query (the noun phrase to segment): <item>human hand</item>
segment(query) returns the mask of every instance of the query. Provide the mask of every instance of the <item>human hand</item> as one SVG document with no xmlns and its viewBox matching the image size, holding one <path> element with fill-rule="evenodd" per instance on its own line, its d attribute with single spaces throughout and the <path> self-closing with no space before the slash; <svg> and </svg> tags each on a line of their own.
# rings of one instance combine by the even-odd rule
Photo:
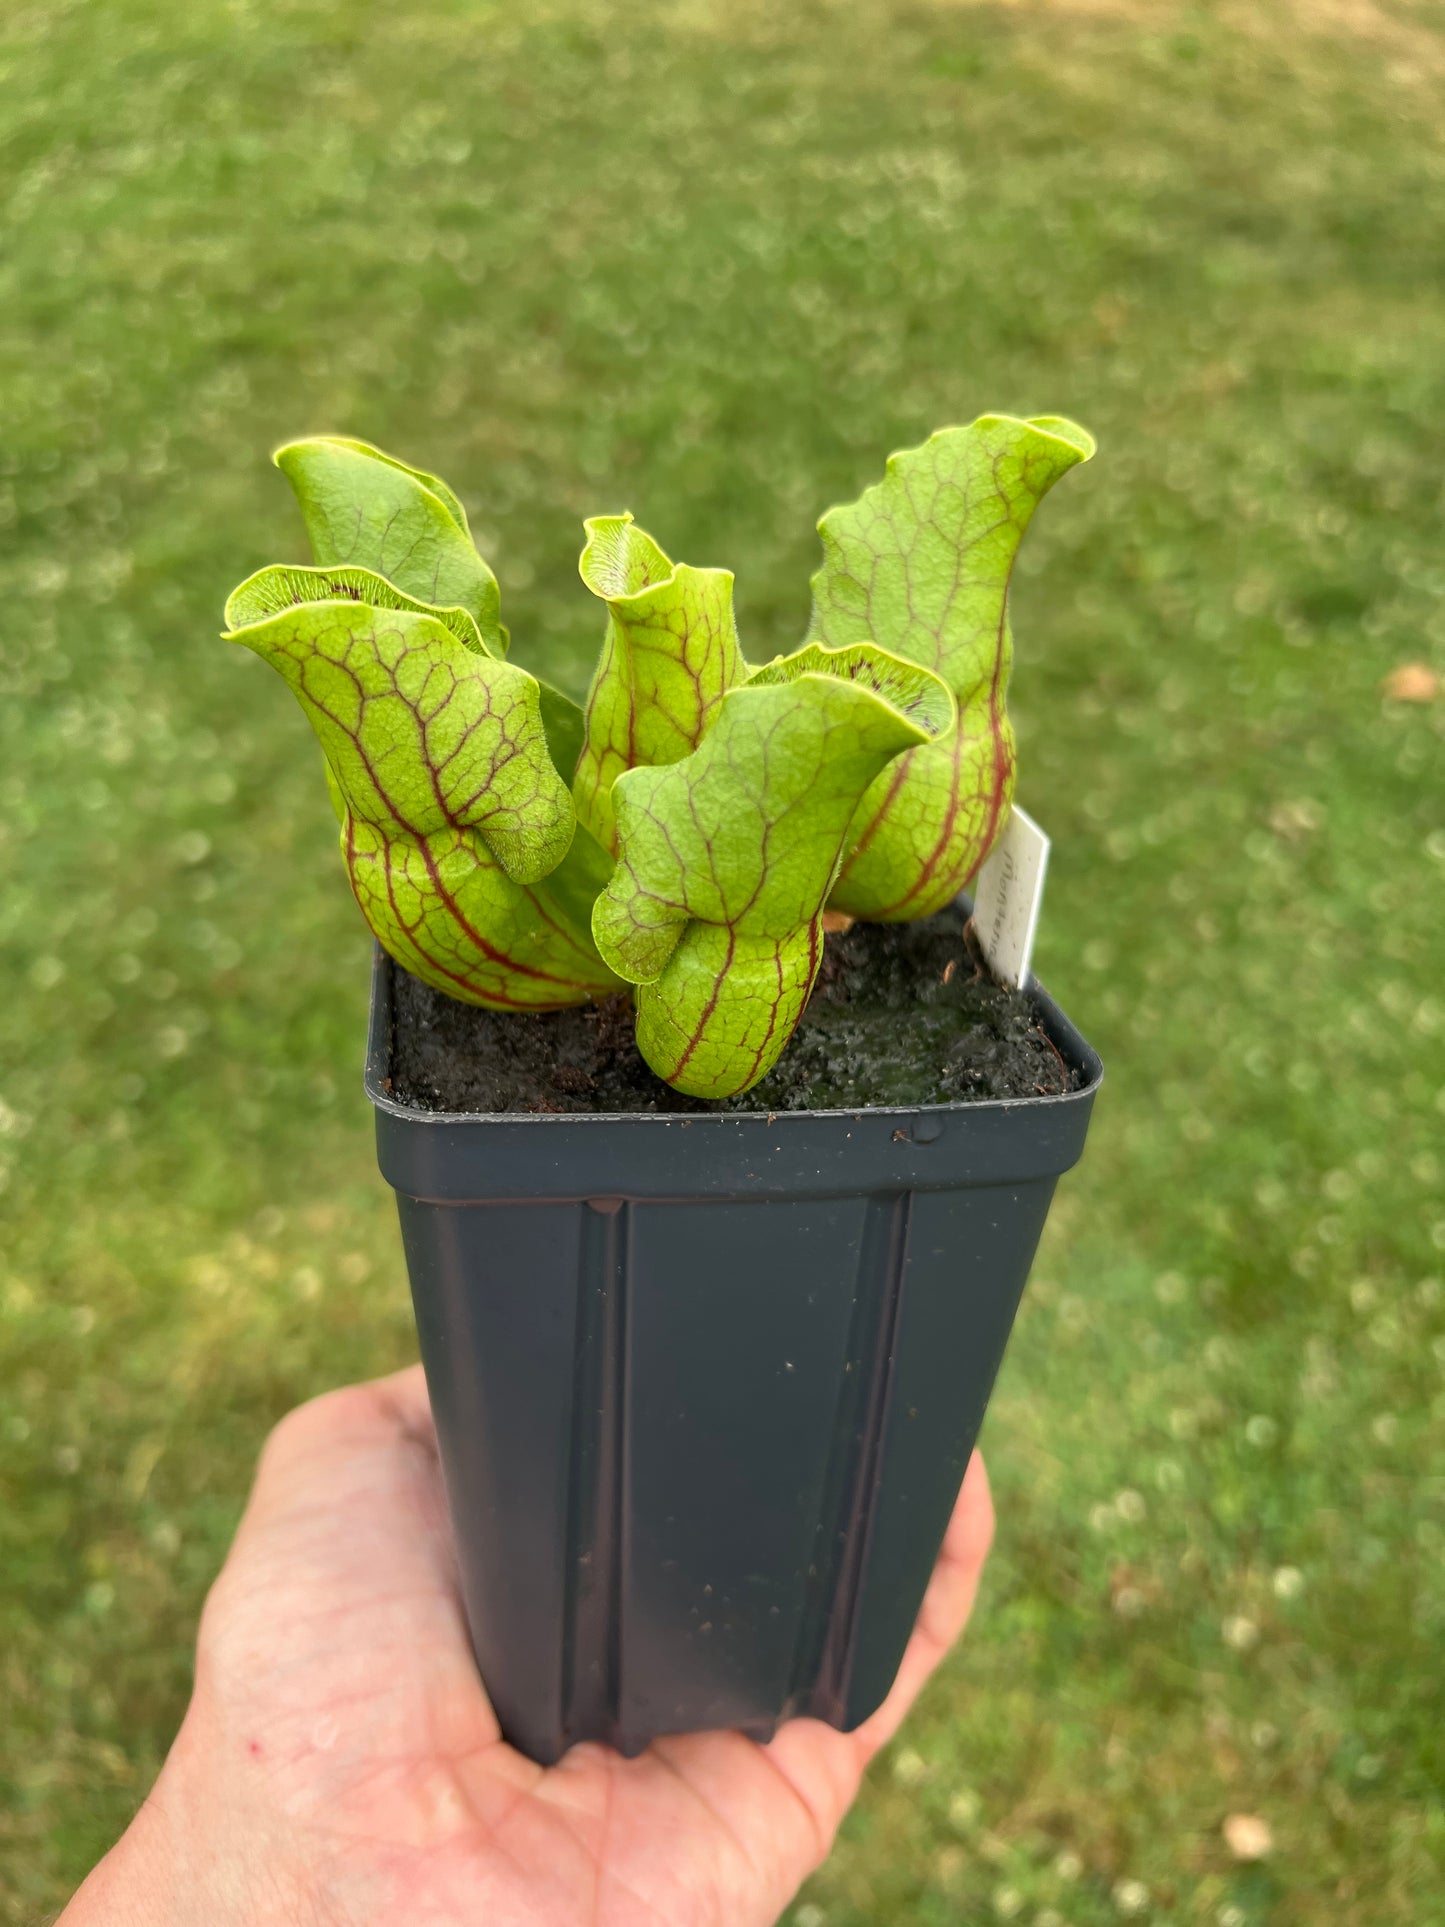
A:
<svg viewBox="0 0 1445 1927">
<path fill-rule="evenodd" d="M 331 1393 L 290 1414 L 268 1441 L 241 1528 L 202 1616 L 193 1699 L 156 1787 L 126 1834 L 70 1903 L 65 1927 L 594 1927 L 768 1927 L 828 1850 L 871 1756 L 891 1737 L 924 1682 L 967 1621 L 992 1533 L 993 1515 L 983 1463 L 975 1454 L 897 1682 L 882 1708 L 851 1735 L 806 1718 L 787 1723 L 767 1746 L 730 1731 L 662 1738 L 633 1761 L 585 1743 L 545 1770 L 506 1745 L 476 1672 L 462 1615 L 430 1411 L 420 1367 L 388 1379 Z"/>
</svg>

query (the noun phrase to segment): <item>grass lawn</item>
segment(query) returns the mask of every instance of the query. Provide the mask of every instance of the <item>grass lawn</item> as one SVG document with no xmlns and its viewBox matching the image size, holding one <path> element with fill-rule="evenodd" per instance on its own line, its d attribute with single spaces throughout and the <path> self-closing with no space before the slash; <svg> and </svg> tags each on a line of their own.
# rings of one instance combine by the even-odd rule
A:
<svg viewBox="0 0 1445 1927">
<path fill-rule="evenodd" d="M 192 1631 L 268 1424 L 305 1395 L 414 1355 L 403 1269 L 359 1082 L 367 958 L 309 731 L 278 677 L 216 639 L 224 592 L 261 562 L 303 553 L 298 517 L 267 453 L 290 434 L 339 429 L 378 441 L 454 482 L 500 578 L 517 658 L 578 685 L 599 625 L 574 570 L 583 514 L 631 507 L 674 555 L 736 568 L 744 646 L 757 659 L 802 637 L 819 510 L 874 478 L 887 451 L 989 407 L 1077 416 L 1102 449 L 1040 512 L 1014 594 L 1022 800 L 1056 838 L 1040 970 L 1110 1066 L 1085 1166 L 1064 1184 L 986 1431 L 1001 1528 L 977 1621 L 788 1919 L 800 1927 L 989 1922 L 1428 1927 L 1444 1919 L 1445 1196 L 1445 703 L 1383 699 L 1380 680 L 1405 661 L 1445 666 L 1440 425 L 1445 416 L 1445 9 L 1438 4 L 972 5 L 935 0 L 673 0 L 652 7 L 458 0 L 379 8 L 351 0 L 47 0 L 0 18 L 0 1807 L 0 1922 L 47 1919 L 145 1795 L 185 1703 Z M 1238 1861 L 1221 1828 L 1236 1813 L 1266 1820 L 1274 1851 Z"/>
</svg>

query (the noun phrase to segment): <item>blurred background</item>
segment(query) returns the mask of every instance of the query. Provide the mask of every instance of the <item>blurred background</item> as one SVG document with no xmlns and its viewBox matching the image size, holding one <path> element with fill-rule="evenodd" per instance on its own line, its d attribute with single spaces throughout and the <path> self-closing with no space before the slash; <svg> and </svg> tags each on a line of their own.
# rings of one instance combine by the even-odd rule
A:
<svg viewBox="0 0 1445 1927">
<path fill-rule="evenodd" d="M 872 1780 L 833 1858 L 787 1916 L 792 1924 L 1439 1923 L 1442 1913 L 1445 1139 L 1445 561 L 1439 536 L 1445 373 L 1445 6 L 1397 0 L 1071 2 L 435 0 L 377 9 L 354 0 L 16 0 L 0 28 L 0 1921 L 47 1919 L 144 1797 L 185 1704 L 194 1624 L 269 1424 L 307 1395 L 415 1355 L 404 1272 L 360 1082 L 369 944 L 346 888 L 313 739 L 279 678 L 217 639 L 223 595 L 257 565 L 306 553 L 271 447 L 308 430 L 362 435 L 451 480 L 500 579 L 516 658 L 580 689 L 600 631 L 575 572 L 582 515 L 630 507 L 673 555 L 736 569 L 744 647 L 758 659 L 802 639 L 820 510 L 874 480 L 888 451 L 989 408 L 1075 415 L 1101 444 L 1040 511 L 1014 590 L 1021 799 L 1056 839 L 1039 970 L 1110 1067 L 1085 1165 L 1064 1182 L 985 1433 L 1001 1526 L 976 1625 Z"/>
</svg>

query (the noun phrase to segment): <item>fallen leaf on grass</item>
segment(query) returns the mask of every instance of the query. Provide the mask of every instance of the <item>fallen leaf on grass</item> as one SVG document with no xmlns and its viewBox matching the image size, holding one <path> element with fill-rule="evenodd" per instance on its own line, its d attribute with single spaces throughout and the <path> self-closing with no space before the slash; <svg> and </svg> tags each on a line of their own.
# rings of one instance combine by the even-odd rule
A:
<svg viewBox="0 0 1445 1927">
<path fill-rule="evenodd" d="M 1272 1829 L 1264 1819 L 1255 1815 L 1236 1813 L 1228 1816 L 1223 1823 L 1222 1831 L 1227 1845 L 1234 1858 L 1241 1861 L 1257 1861 L 1268 1855 L 1273 1846 Z"/>
<path fill-rule="evenodd" d="M 1268 819 L 1271 830 L 1286 840 L 1295 841 L 1318 830 L 1325 819 L 1319 804 L 1308 798 L 1280 802 L 1271 811 Z"/>
<path fill-rule="evenodd" d="M 1421 662 L 1409 662 L 1398 666 L 1381 681 L 1381 693 L 1387 699 L 1400 702 L 1429 703 L 1440 693 L 1441 679 L 1429 665 Z"/>
</svg>

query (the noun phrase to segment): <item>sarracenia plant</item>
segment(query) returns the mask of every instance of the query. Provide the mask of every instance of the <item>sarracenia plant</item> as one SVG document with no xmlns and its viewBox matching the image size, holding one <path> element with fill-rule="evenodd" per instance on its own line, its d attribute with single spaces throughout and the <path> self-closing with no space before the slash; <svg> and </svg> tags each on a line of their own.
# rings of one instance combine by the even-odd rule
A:
<svg viewBox="0 0 1445 1927">
<path fill-rule="evenodd" d="M 1011 806 L 1015 747 L 1004 703 L 1012 654 L 1006 595 L 1017 547 L 1039 500 L 1068 469 L 1093 454 L 1092 438 L 1069 420 L 989 415 L 890 458 L 883 481 L 819 522 L 824 549 L 805 646 L 758 668 L 745 662 L 733 617 L 731 572 L 676 564 L 625 514 L 587 522 L 581 579 L 606 606 L 606 638 L 585 708 L 509 659 L 497 580 L 474 546 L 461 502 L 443 482 L 358 441 L 330 436 L 287 444 L 275 458 L 298 496 L 315 566 L 270 566 L 242 583 L 226 603 L 227 635 L 268 660 L 289 682 L 321 742 L 349 880 L 375 937 L 411 973 L 450 996 L 495 1009 L 537 1011 L 583 1003 L 632 986 L 642 1055 L 677 1090 L 713 1099 L 745 1091 L 771 1068 L 797 1025 L 821 963 L 825 907 L 875 921 L 925 918 L 949 902 L 985 858 Z"/>
</svg>

